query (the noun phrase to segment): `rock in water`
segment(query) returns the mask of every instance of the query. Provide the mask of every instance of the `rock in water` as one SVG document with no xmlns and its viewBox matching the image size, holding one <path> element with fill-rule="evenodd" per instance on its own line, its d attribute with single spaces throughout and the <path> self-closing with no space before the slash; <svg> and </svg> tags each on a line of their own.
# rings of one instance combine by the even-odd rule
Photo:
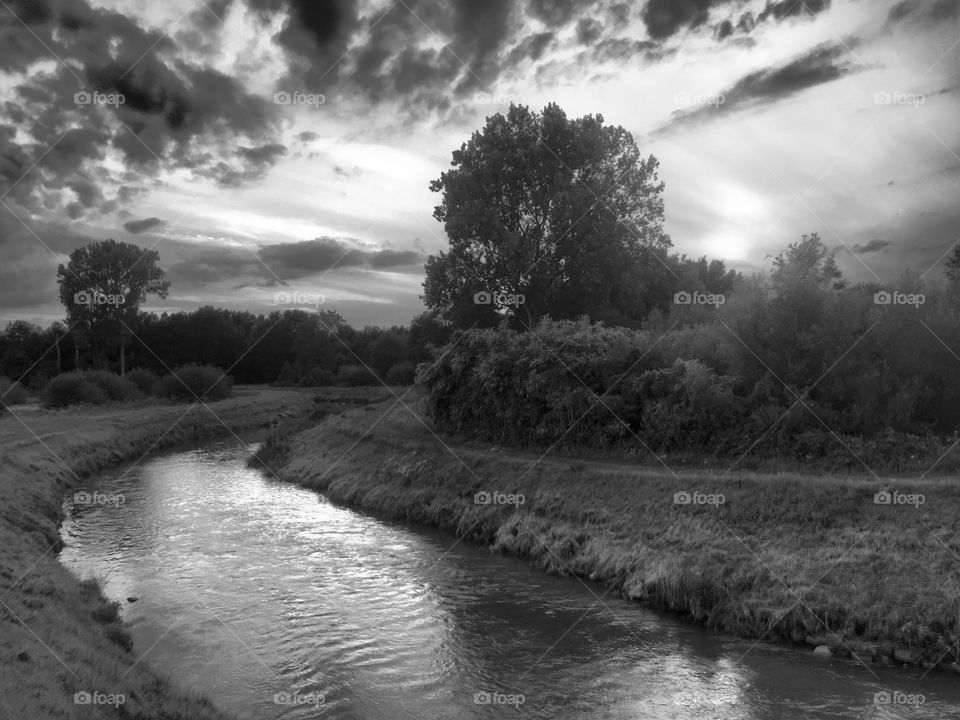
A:
<svg viewBox="0 0 960 720">
<path fill-rule="evenodd" d="M 832 655 L 830 648 L 826 645 L 819 645 L 813 650 L 813 654 L 815 655 L 828 657 Z"/>
</svg>

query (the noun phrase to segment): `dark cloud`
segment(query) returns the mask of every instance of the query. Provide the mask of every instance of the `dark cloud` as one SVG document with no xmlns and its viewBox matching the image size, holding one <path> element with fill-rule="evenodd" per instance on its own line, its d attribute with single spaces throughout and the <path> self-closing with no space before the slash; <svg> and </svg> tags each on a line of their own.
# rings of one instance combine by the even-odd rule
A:
<svg viewBox="0 0 960 720">
<path fill-rule="evenodd" d="M 714 32 L 717 40 L 722 40 L 733 34 L 734 30 L 733 23 L 729 20 L 724 20 L 717 25 Z"/>
<path fill-rule="evenodd" d="M 403 269 L 409 272 L 421 272 L 425 256 L 420 251 L 383 249 L 379 250 L 363 249 L 352 242 L 330 237 L 322 237 L 308 241 L 267 245 L 255 250 L 239 248 L 220 248 L 197 251 L 189 247 L 178 248 L 186 257 L 169 268 L 168 273 L 172 281 L 190 284 L 199 284 L 223 281 L 239 281 L 242 286 L 270 284 L 274 285 L 308 277 L 339 268 L 367 268 L 375 270 L 392 270 Z"/>
<path fill-rule="evenodd" d="M 125 173 L 104 167 L 101 162 L 110 147 L 120 151 L 128 166 L 144 179 L 163 169 L 187 168 L 203 176 L 236 154 L 237 141 L 246 138 L 271 138 L 278 112 L 270 102 L 248 94 L 239 80 L 209 68 L 178 60 L 178 43 L 164 33 L 140 28 L 135 17 L 88 5 L 88 0 L 32 1 L 13 4 L 12 12 L 0 11 L 0 67 L 17 77 L 40 60 L 59 59 L 50 71 L 30 72 L 14 82 L 0 109 L 0 163 L 0 193 L 9 192 L 8 198 L 30 212 L 58 209 L 51 190 L 70 190 L 61 200 L 62 209 L 72 218 L 80 218 L 87 208 L 114 209 L 122 197 L 110 198 Z M 78 104 L 74 94 L 81 90 L 123 96 L 122 105 Z M 11 129 L 29 140 L 15 144 L 9 141 Z M 217 7 L 223 9 L 230 0 L 218 0 Z"/>
<path fill-rule="evenodd" d="M 852 247 L 854 251 L 861 254 L 867 254 L 879 252 L 883 250 L 892 244 L 892 242 L 887 240 L 873 239 L 864 244 L 856 244 Z"/>
<path fill-rule="evenodd" d="M 813 16 L 822 12 L 829 8 L 831 4 L 830 0 L 781 0 L 776 2 L 768 1 L 764 9 L 758 16 L 758 21 L 762 22 L 770 18 L 776 20 L 803 15 Z"/>
<path fill-rule="evenodd" d="M 578 42 L 583 45 L 591 45 L 597 41 L 602 33 L 603 24 L 594 18 L 587 17 L 579 20 L 576 26 L 576 37 Z"/>
<path fill-rule="evenodd" d="M 512 65 L 528 59 L 535 61 L 540 59 L 544 53 L 553 43 L 555 39 L 555 34 L 551 31 L 531 35 L 525 38 L 515 47 L 510 52 L 507 59 L 507 63 Z"/>
<path fill-rule="evenodd" d="M 643 56 L 648 60 L 656 60 L 662 58 L 667 51 L 663 50 L 658 43 L 646 40 L 637 40 L 626 38 L 608 38 L 593 46 L 592 59 L 597 62 L 620 61 L 627 60 L 639 55 Z"/>
<path fill-rule="evenodd" d="M 312 131 L 305 131 L 297 134 L 297 139 L 303 142 L 310 142 L 315 140 L 319 138 L 318 134 Z"/>
<path fill-rule="evenodd" d="M 649 0 L 643 11 L 642 17 L 650 37 L 656 40 L 664 40 L 684 28 L 695 28 L 706 22 L 711 6 L 724 0 Z"/>
<path fill-rule="evenodd" d="M 890 23 L 896 23 L 903 19 L 912 13 L 916 6 L 913 0 L 902 0 L 902 1 L 893 6 L 888 13 L 887 21 Z"/>
<path fill-rule="evenodd" d="M 810 88 L 836 80 L 851 72 L 851 65 L 843 59 L 849 48 L 857 44 L 855 39 L 849 38 L 842 43 L 820 45 L 799 58 L 779 67 L 766 69 L 746 75 L 729 88 L 718 94 L 722 102 L 704 105 L 690 109 L 675 112 L 670 123 L 661 130 L 680 125 L 726 115 L 755 106 L 778 102 Z"/>
<path fill-rule="evenodd" d="M 123 228 L 128 232 L 132 234 L 138 234 L 166 224 L 165 220 L 155 217 L 150 217 L 139 220 L 132 220 L 123 224 Z"/>
<path fill-rule="evenodd" d="M 559 27 L 569 23 L 581 4 L 581 0 L 530 0 L 528 11 L 531 16 L 552 27 Z"/>
<path fill-rule="evenodd" d="M 255 148 L 241 148 L 240 152 L 243 157 L 253 163 L 259 165 L 271 165 L 275 164 L 277 160 L 286 154 L 287 150 L 286 146 L 275 143 L 260 146 Z"/>
</svg>

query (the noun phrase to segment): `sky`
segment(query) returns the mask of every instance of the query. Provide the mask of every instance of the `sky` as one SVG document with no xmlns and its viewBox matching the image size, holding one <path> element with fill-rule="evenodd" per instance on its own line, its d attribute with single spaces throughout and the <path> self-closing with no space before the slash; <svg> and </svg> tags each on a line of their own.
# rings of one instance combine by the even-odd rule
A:
<svg viewBox="0 0 960 720">
<path fill-rule="evenodd" d="M 442 225 L 431 217 L 440 198 L 428 185 L 450 166 L 451 154 L 491 116 L 518 102 L 538 110 L 554 101 L 572 118 L 594 113 L 632 133 L 642 153 L 657 156 L 665 189 L 666 228 L 676 252 L 719 259 L 746 273 L 769 269 L 771 257 L 806 233 L 819 233 L 851 281 L 893 281 L 906 270 L 937 278 L 960 233 L 960 0 L 654 0 L 634 2 L 567 0 L 121 0 L 1 0 L 0 13 L 0 323 L 22 318 L 45 326 L 65 316 L 57 292 L 56 269 L 75 248 L 110 237 L 156 251 L 172 285 L 167 299 L 150 298 L 143 309 L 174 312 L 210 305 L 268 313 L 278 308 L 276 295 L 338 311 L 353 326 L 404 324 L 421 311 L 425 260 L 448 246 Z"/>
</svg>

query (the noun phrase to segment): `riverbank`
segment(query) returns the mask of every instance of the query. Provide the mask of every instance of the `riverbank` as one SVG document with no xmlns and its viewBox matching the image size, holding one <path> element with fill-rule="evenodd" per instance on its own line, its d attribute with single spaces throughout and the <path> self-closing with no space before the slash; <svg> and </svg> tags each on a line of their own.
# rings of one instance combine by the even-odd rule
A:
<svg viewBox="0 0 960 720">
<path fill-rule="evenodd" d="M 0 490 L 5 500 L 0 511 L 0 613 L 4 629 L 0 639 L 0 718 L 90 718 L 91 709 L 82 703 L 114 705 L 122 698 L 122 717 L 174 720 L 221 720 L 227 717 L 203 698 L 177 689 L 163 679 L 163 668 L 150 669 L 149 648 L 134 647 L 119 618 L 118 608 L 104 598 L 96 581 L 79 582 L 56 560 L 61 544 L 58 528 L 63 518 L 62 500 L 69 488 L 104 494 L 110 492 L 88 479 L 94 473 L 122 462 L 138 462 L 153 451 L 272 426 L 306 416 L 316 417 L 348 407 L 350 390 L 308 391 L 239 386 L 233 398 L 200 406 L 180 405 L 156 401 L 55 411 L 21 408 L 0 416 Z M 363 402 L 389 395 L 383 390 L 357 398 Z M 93 711 L 98 717 L 113 707 Z"/>
<path fill-rule="evenodd" d="M 409 395 L 400 406 L 393 400 L 346 413 L 289 437 L 285 463 L 276 469 L 280 478 L 321 491 L 331 500 L 384 517 L 440 527 L 466 539 L 526 558 L 549 572 L 575 575 L 602 583 L 627 598 L 684 615 L 711 628 L 760 641 L 792 643 L 808 652 L 850 658 L 862 663 L 907 664 L 960 672 L 960 574 L 960 541 L 953 532 L 960 509 L 960 484 L 950 479 L 900 479 L 881 484 L 874 477 L 842 477 L 740 472 L 724 475 L 725 468 L 690 470 L 557 458 L 543 452 L 517 452 L 434 436 Z"/>
</svg>

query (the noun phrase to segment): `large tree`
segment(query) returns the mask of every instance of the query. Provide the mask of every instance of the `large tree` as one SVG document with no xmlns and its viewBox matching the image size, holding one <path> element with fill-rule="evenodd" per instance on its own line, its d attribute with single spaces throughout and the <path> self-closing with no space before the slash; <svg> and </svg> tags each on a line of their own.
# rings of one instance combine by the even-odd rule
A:
<svg viewBox="0 0 960 720">
<path fill-rule="evenodd" d="M 159 265 L 159 254 L 153 250 L 145 250 L 135 245 L 108 239 L 79 248 L 71 253 L 67 264 L 58 266 L 57 276 L 61 303 L 66 307 L 68 324 L 77 332 L 85 334 L 93 349 L 100 357 L 105 356 L 108 343 L 113 340 L 119 343 L 121 373 L 125 373 L 126 328 L 135 322 L 139 308 L 149 295 L 166 298 L 170 283 L 164 279 L 165 272 Z"/>
<path fill-rule="evenodd" d="M 663 184 L 657 178 L 658 161 L 652 156 L 643 159 L 630 133 L 618 126 L 605 125 L 601 114 L 572 119 L 553 103 L 539 113 L 513 104 L 506 115 L 489 116 L 484 127 L 453 153 L 452 168 L 431 183 L 431 190 L 443 194 L 433 216 L 444 224 L 451 248 L 427 259 L 424 300 L 428 307 L 456 326 L 491 325 L 508 315 L 517 326 L 529 326 L 545 315 L 568 319 L 585 313 L 596 319 L 612 321 L 641 318 L 655 306 L 668 303 L 672 285 L 667 254 L 670 242 L 663 230 Z M 524 303 L 508 301 L 522 294 Z"/>
</svg>

